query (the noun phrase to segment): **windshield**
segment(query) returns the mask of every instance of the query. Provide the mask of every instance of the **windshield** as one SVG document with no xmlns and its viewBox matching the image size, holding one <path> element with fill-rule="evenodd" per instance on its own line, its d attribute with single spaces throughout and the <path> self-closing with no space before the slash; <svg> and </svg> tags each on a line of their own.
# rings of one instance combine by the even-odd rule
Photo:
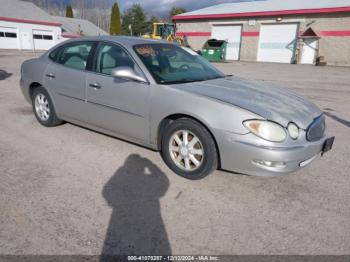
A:
<svg viewBox="0 0 350 262">
<path fill-rule="evenodd" d="M 135 45 L 134 49 L 136 53 L 140 58 L 158 83 L 161 84 L 171 84 L 201 81 L 225 77 L 225 75 L 218 70 L 207 61 L 191 49 L 170 44 L 143 44 L 141 45 Z"/>
</svg>

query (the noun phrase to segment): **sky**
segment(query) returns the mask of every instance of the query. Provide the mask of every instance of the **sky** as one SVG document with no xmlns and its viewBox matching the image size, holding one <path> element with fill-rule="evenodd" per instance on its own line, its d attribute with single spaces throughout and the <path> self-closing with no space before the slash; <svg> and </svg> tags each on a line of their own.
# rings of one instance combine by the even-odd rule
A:
<svg viewBox="0 0 350 262">
<path fill-rule="evenodd" d="M 246 2 L 259 1 L 257 0 L 109 0 L 111 5 L 114 2 L 118 2 L 120 9 L 124 11 L 129 8 L 134 4 L 140 4 L 145 9 L 147 13 L 151 15 L 162 16 L 167 16 L 169 11 L 173 7 L 180 7 L 184 8 L 188 11 L 192 11 L 198 9 L 214 5 L 223 3 L 242 2 Z M 65 0 L 68 4 L 71 0 Z M 90 1 L 86 0 L 84 1 Z"/>
<path fill-rule="evenodd" d="M 249 1 L 255 1 L 253 0 L 123 0 L 119 0 L 118 3 L 123 11 L 136 3 L 140 3 L 147 12 L 152 15 L 163 15 L 167 14 L 170 8 L 174 6 L 184 8 L 188 11 L 190 11 L 222 3 L 227 3 Z"/>
</svg>

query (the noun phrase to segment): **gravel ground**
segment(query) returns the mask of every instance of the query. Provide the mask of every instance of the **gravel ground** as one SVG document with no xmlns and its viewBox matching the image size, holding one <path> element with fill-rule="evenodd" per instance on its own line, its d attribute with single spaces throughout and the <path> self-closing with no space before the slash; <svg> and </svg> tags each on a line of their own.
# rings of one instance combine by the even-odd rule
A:
<svg viewBox="0 0 350 262">
<path fill-rule="evenodd" d="M 30 105 L 26 103 L 20 92 L 18 84 L 21 62 L 35 55 L 31 53 L 0 51 L 0 100 L 0 254 L 98 254 L 105 253 L 128 254 L 132 253 L 149 254 L 349 254 L 350 248 L 350 143 L 350 68 L 250 63 L 216 64 L 224 71 L 230 74 L 284 85 L 309 98 L 326 112 L 329 131 L 337 137 L 334 150 L 300 172 L 281 177 L 265 178 L 233 174 L 219 171 L 200 181 L 188 181 L 173 174 L 165 165 L 157 153 L 129 143 L 70 124 L 54 128 L 43 128 L 35 119 Z"/>
</svg>

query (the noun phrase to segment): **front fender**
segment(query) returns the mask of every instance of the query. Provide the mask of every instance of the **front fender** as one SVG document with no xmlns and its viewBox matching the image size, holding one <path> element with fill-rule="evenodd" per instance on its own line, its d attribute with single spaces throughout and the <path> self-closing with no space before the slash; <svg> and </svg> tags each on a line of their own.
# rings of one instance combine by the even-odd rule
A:
<svg viewBox="0 0 350 262">
<path fill-rule="evenodd" d="M 249 119 L 261 119 L 263 118 L 249 111 L 243 109 L 223 102 L 218 100 L 195 94 L 173 88 L 171 86 L 159 85 L 155 85 L 151 88 L 150 123 L 150 139 L 151 143 L 158 143 L 158 131 L 162 120 L 168 117 L 168 116 L 177 114 L 189 116 L 201 122 L 215 135 L 215 130 L 221 130 L 231 132 L 237 134 L 247 134 L 248 132 L 246 128 L 242 125 L 242 121 Z"/>
</svg>

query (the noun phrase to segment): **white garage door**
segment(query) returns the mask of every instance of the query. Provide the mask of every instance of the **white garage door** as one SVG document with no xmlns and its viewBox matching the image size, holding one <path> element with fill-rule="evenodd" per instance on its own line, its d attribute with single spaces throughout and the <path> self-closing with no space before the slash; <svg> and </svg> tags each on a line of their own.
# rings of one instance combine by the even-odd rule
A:
<svg viewBox="0 0 350 262">
<path fill-rule="evenodd" d="M 54 35 L 52 31 L 37 30 L 33 30 L 33 34 L 34 48 L 36 50 L 47 50 L 54 46 Z"/>
<path fill-rule="evenodd" d="M 228 43 L 226 53 L 226 59 L 229 60 L 239 60 L 240 53 L 241 37 L 242 26 L 240 25 L 214 25 L 212 28 L 212 32 L 211 37 L 218 40 L 224 40 L 228 41 Z"/>
<path fill-rule="evenodd" d="M 258 55 L 257 61 L 271 62 L 288 63 L 292 62 L 295 50 L 296 38 L 298 26 L 297 24 L 280 24 L 276 25 L 261 25 L 259 44 Z"/>
<path fill-rule="evenodd" d="M 0 27 L 0 49 L 18 49 L 18 32 L 16 28 Z"/>
</svg>

